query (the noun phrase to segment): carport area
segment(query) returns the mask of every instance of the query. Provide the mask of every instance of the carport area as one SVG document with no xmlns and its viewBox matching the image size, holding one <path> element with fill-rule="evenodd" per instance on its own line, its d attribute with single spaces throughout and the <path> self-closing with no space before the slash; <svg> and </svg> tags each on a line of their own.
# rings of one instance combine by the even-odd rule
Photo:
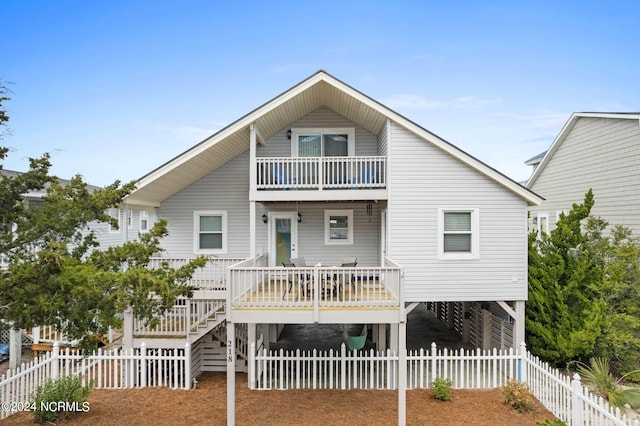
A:
<svg viewBox="0 0 640 426">
<path fill-rule="evenodd" d="M 269 348 L 274 349 L 296 350 L 294 349 L 309 350 L 316 349 L 320 351 L 325 351 L 331 349 L 338 351 L 348 336 L 359 335 L 365 324 L 289 324 L 284 327 L 277 342 L 272 342 Z M 472 344 L 464 343 L 460 337 L 455 332 L 451 330 L 430 311 L 425 304 L 420 304 L 407 315 L 407 339 L 406 344 L 408 350 L 429 349 L 434 341 L 439 348 L 458 349 L 458 348 L 475 349 Z M 372 330 L 369 324 L 369 337 L 364 349 L 376 348 L 371 339 Z"/>
</svg>

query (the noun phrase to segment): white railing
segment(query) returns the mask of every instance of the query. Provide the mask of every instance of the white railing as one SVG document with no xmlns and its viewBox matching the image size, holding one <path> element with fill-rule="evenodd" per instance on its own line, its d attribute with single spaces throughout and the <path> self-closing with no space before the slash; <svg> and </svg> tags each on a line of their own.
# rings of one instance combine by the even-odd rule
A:
<svg viewBox="0 0 640 426">
<path fill-rule="evenodd" d="M 57 341 L 60 345 L 78 346 L 78 340 L 69 340 L 65 333 L 58 328 L 57 326 L 53 325 L 44 325 L 31 328 L 31 332 L 33 344 L 39 344 L 41 343 L 52 344 Z"/>
<path fill-rule="evenodd" d="M 400 267 L 327 267 L 323 266 L 286 268 L 282 267 L 252 267 L 237 265 L 229 268 L 230 278 L 231 299 L 233 307 L 277 307 L 281 308 L 294 307 L 399 307 L 402 272 Z"/>
<path fill-rule="evenodd" d="M 0 399 L 3 403 L 3 408 L 0 412 L 0 418 L 5 418 L 17 411 L 19 407 L 24 407 L 30 402 L 33 392 L 48 380 L 69 376 L 80 376 L 84 385 L 91 383 L 97 388 L 110 389 L 156 387 L 166 387 L 190 389 L 192 385 L 191 368 L 191 348 L 187 343 L 183 349 L 165 349 L 161 350 L 147 349 L 143 342 L 141 349 L 104 351 L 100 350 L 87 354 L 67 350 L 62 351 L 56 342 L 51 352 L 1 376 L 0 381 Z"/>
<path fill-rule="evenodd" d="M 257 168 L 257 190 L 290 189 L 369 189 L 386 187 L 386 156 L 370 156 L 366 157 L 262 157 L 256 158 Z"/>
<path fill-rule="evenodd" d="M 244 260 L 243 258 L 211 258 L 204 267 L 196 269 L 189 283 L 191 285 L 199 289 L 214 290 L 226 290 L 225 275 L 226 268 Z M 149 265 L 150 268 L 159 268 L 165 261 L 170 267 L 177 268 L 187 263 L 192 259 L 178 258 L 151 258 Z"/>
<path fill-rule="evenodd" d="M 158 337 L 181 336 L 188 337 L 190 332 L 195 333 L 200 325 L 204 325 L 208 319 L 214 318 L 217 313 L 224 312 L 226 301 L 218 299 L 194 299 L 180 298 L 173 307 L 166 311 L 158 320 L 155 324 L 150 324 L 146 321 L 134 318 L 131 312 L 125 312 L 125 315 L 130 315 L 133 322 L 133 337 L 149 337 L 154 336 Z"/>
<path fill-rule="evenodd" d="M 509 350 L 439 350 L 433 343 L 431 350 L 409 351 L 407 355 L 407 389 L 428 388 L 436 378 L 451 379 L 453 388 L 470 389 L 489 389 L 501 387 L 510 379 L 527 382 L 532 392 L 541 403 L 559 419 L 571 425 L 640 425 L 640 421 L 628 418 L 617 408 L 612 407 L 600 397 L 596 397 L 581 385 L 579 376 L 575 375 L 572 379 L 531 355 L 523 344 L 519 351 Z M 357 351 L 347 351 L 344 343 L 339 351 L 299 351 L 270 351 L 263 349 L 256 351 L 252 342 L 249 366 L 249 384 L 252 389 L 266 390 L 271 389 L 375 389 L 390 390 L 397 389 L 398 367 L 398 356 L 395 352 Z"/>
</svg>

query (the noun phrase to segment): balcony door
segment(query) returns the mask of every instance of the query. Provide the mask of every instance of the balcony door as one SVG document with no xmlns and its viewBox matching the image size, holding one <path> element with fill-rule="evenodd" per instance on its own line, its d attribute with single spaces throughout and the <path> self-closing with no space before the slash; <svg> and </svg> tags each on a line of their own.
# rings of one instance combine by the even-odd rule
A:
<svg viewBox="0 0 640 426">
<path fill-rule="evenodd" d="M 273 266 L 278 266 L 290 258 L 294 258 L 298 257 L 298 225 L 296 212 L 275 212 L 270 214 L 270 230 L 271 252 L 274 255 L 270 257 Z"/>
</svg>

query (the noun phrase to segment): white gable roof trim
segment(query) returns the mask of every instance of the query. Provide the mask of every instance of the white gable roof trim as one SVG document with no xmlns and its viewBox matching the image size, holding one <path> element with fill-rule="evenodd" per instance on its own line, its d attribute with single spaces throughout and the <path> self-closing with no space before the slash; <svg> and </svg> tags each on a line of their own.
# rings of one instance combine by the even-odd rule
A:
<svg viewBox="0 0 640 426">
<path fill-rule="evenodd" d="M 365 127 L 373 133 L 378 133 L 387 119 L 391 120 L 488 177 L 519 196 L 530 204 L 539 205 L 542 201 L 541 197 L 489 166 L 413 122 L 325 72 L 320 70 L 290 89 L 272 99 L 141 178 L 137 184 L 137 189 L 127 197 L 126 203 L 147 206 L 158 205 L 162 201 L 246 150 L 249 146 L 248 128 L 252 124 L 260 121 L 272 130 L 264 134 L 257 129 L 257 133 L 262 142 L 273 134 L 274 125 L 284 127 L 314 109 L 323 105 L 335 110 L 341 115 L 350 114 L 347 118 Z M 273 111 L 280 108 L 284 109 L 277 114 Z M 329 88 L 320 87 L 321 84 L 327 84 Z M 283 115 L 288 122 L 282 123 Z"/>
<path fill-rule="evenodd" d="M 626 113 L 612 112 L 608 113 L 604 112 L 577 112 L 572 114 L 552 143 L 550 148 L 547 150 L 539 164 L 527 182 L 527 187 L 531 187 L 538 178 L 548 163 L 575 125 L 580 118 L 601 118 L 624 119 L 637 120 L 640 126 L 640 113 Z"/>
</svg>

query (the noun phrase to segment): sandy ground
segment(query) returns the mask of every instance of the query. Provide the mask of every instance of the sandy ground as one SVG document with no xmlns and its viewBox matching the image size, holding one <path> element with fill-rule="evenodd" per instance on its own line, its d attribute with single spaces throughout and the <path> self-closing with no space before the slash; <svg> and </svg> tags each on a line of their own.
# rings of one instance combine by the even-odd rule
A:
<svg viewBox="0 0 640 426">
<path fill-rule="evenodd" d="M 345 391 L 321 390 L 252 391 L 247 388 L 246 375 L 238 374 L 236 380 L 236 425 L 243 425 L 393 425 L 397 424 L 397 409 L 398 395 L 396 391 L 352 390 Z M 205 373 L 199 377 L 197 390 L 175 390 L 163 388 L 112 390 L 94 390 L 89 399 L 89 412 L 79 413 L 56 424 L 73 425 L 106 425 L 125 424 L 148 425 L 226 425 L 226 375 L 221 373 Z M 407 425 L 490 425 L 494 426 L 535 425 L 537 420 L 554 419 L 552 414 L 538 404 L 535 413 L 519 414 L 509 406 L 501 403 L 502 394 L 499 389 L 478 391 L 466 390 L 453 390 L 452 401 L 444 402 L 433 399 L 429 390 L 411 390 L 407 392 Z M 0 421 L 0 425 L 30 425 L 34 423 L 28 412 L 22 412 Z"/>
</svg>

